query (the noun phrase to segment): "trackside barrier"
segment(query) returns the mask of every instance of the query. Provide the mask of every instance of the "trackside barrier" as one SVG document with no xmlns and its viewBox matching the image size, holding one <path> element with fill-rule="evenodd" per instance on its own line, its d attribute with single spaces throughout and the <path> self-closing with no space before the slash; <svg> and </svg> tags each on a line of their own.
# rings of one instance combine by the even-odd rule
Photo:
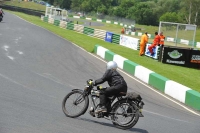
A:
<svg viewBox="0 0 200 133">
<path fill-rule="evenodd" d="M 103 19 L 102 22 L 106 23 L 107 20 Z"/>
<path fill-rule="evenodd" d="M 84 26 L 82 25 L 74 24 L 74 31 L 81 33 L 83 33 Z"/>
<path fill-rule="evenodd" d="M 42 14 L 41 16 L 41 20 L 43 21 L 44 20 L 44 16 Z"/>
<path fill-rule="evenodd" d="M 60 24 L 60 20 L 54 20 L 54 24 L 55 26 L 59 26 Z"/>
<path fill-rule="evenodd" d="M 92 20 L 92 18 L 86 18 L 86 20 Z"/>
<path fill-rule="evenodd" d="M 59 24 L 60 28 L 64 28 L 65 30 L 67 22 L 65 21 L 60 21 L 60 26 Z"/>
<path fill-rule="evenodd" d="M 119 44 L 120 40 L 120 35 L 118 34 L 113 34 L 112 37 L 112 43 Z"/>
<path fill-rule="evenodd" d="M 94 32 L 94 37 L 104 40 L 106 33 L 106 31 L 105 30 L 95 29 Z"/>
<path fill-rule="evenodd" d="M 81 16 L 80 18 L 82 19 L 86 19 L 86 17 Z"/>
<path fill-rule="evenodd" d="M 149 43 L 147 43 L 145 49 L 145 55 L 147 56 L 155 59 L 158 60 L 160 55 L 160 50 L 161 46 L 157 46 L 153 48 L 154 55 L 152 56 L 148 49 L 149 45 L 150 46 L 152 45 Z"/>
<path fill-rule="evenodd" d="M 103 20 L 95 18 L 84 17 L 76 16 L 69 14 L 68 17 L 77 18 L 90 20 L 95 21 L 109 23 L 123 26 L 128 27 L 128 26 L 129 25 L 125 24 L 119 22 L 116 22 L 108 20 L 103 19 Z"/>
<path fill-rule="evenodd" d="M 197 42 L 196 45 L 197 48 L 200 48 L 200 42 Z"/>
<path fill-rule="evenodd" d="M 112 39 L 113 33 L 111 32 L 106 31 L 108 32 L 106 32 L 105 41 L 108 42 L 112 43 Z"/>
<path fill-rule="evenodd" d="M 74 30 L 74 23 L 68 22 L 67 25 L 66 29 L 73 30 Z"/>
<path fill-rule="evenodd" d="M 43 20 L 44 22 L 48 22 L 48 17 L 44 17 Z"/>
<path fill-rule="evenodd" d="M 98 19 L 95 21 L 102 22 L 102 20 L 100 19 Z"/>
<path fill-rule="evenodd" d="M 48 23 L 53 24 L 54 23 L 54 19 L 53 18 L 49 18 Z"/>
<path fill-rule="evenodd" d="M 84 28 L 83 33 L 87 35 L 92 36 L 94 35 L 94 29 L 93 28 L 85 27 Z"/>
<path fill-rule="evenodd" d="M 116 54 L 101 46 L 97 45 L 95 45 L 94 49 L 94 53 L 101 57 L 102 58 L 108 61 L 114 61 L 118 64 L 119 68 L 123 69 L 125 71 L 131 75 L 136 77 L 145 83 L 166 94 L 187 105 L 199 111 L 200 111 L 200 93 L 189 88 L 183 85 L 173 81 L 146 68 L 127 59 L 121 56 Z"/>
</svg>

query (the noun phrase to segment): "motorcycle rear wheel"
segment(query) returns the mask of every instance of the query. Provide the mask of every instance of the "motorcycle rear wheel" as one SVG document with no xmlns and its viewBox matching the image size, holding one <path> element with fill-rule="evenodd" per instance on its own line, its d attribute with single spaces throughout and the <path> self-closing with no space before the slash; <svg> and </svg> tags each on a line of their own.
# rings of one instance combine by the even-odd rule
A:
<svg viewBox="0 0 200 133">
<path fill-rule="evenodd" d="M 67 117 L 69 117 L 73 118 L 78 117 L 86 112 L 89 104 L 89 100 L 88 96 L 84 96 L 83 93 L 83 91 L 79 90 L 75 90 L 66 95 L 64 99 L 63 100 L 62 105 L 62 109 L 64 113 Z"/>
<path fill-rule="evenodd" d="M 132 128 L 138 121 L 139 119 L 139 115 L 137 113 L 138 109 L 134 103 L 132 101 L 128 100 L 121 100 L 119 101 L 113 105 L 113 107 L 111 112 L 113 112 L 112 116 L 111 114 L 111 118 L 113 122 L 113 123 L 117 128 L 124 129 L 124 130 Z"/>
</svg>

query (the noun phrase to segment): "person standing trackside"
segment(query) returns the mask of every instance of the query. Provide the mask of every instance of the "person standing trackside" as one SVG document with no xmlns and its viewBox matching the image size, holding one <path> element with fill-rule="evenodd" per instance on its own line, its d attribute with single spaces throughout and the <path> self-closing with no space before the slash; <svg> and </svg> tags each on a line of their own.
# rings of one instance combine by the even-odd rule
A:
<svg viewBox="0 0 200 133">
<path fill-rule="evenodd" d="M 126 28 L 122 27 L 121 32 L 121 34 L 125 34 L 125 29 Z"/>
<path fill-rule="evenodd" d="M 160 32 L 159 37 L 160 35 L 160 43 L 159 43 L 162 48 L 164 46 L 165 36 L 163 34 L 163 32 Z"/>
<path fill-rule="evenodd" d="M 142 35 L 140 43 L 140 50 L 139 55 L 142 56 L 144 55 L 145 51 L 146 44 L 148 41 L 148 35 L 147 34 L 149 33 L 145 32 L 146 33 Z"/>
<path fill-rule="evenodd" d="M 164 45 L 165 37 L 163 34 L 163 32 L 160 32 L 159 37 L 160 35 L 160 41 L 159 45 L 160 43 L 160 48 L 159 61 L 161 61 L 161 58 L 163 50 Z"/>
<path fill-rule="evenodd" d="M 158 44 L 159 46 L 160 40 L 160 35 L 159 37 L 158 32 L 155 32 L 155 37 L 153 42 L 148 48 L 148 49 L 151 54 L 152 57 L 154 55 L 153 48 L 155 48 Z"/>
</svg>

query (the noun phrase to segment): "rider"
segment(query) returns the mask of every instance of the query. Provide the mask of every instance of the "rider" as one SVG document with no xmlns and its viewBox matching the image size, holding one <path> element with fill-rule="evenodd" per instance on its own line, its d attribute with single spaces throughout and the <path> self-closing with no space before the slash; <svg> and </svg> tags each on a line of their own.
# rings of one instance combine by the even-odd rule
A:
<svg viewBox="0 0 200 133">
<path fill-rule="evenodd" d="M 3 19 L 3 15 L 4 13 L 1 7 L 0 10 L 0 17 L 1 15 Z"/>
<path fill-rule="evenodd" d="M 117 68 L 118 67 L 116 62 L 112 61 L 111 61 L 107 63 L 107 69 L 105 73 L 102 78 L 95 80 L 92 84 L 96 86 L 96 85 L 104 83 L 106 81 L 107 81 L 110 87 L 105 88 L 107 89 L 102 89 L 100 92 L 100 101 L 99 108 L 94 112 L 96 113 L 103 112 L 107 112 L 107 109 L 105 105 L 106 105 L 107 101 L 107 97 L 110 96 L 116 95 L 122 92 L 126 93 L 127 91 L 127 85 L 123 77 L 118 73 Z"/>
</svg>

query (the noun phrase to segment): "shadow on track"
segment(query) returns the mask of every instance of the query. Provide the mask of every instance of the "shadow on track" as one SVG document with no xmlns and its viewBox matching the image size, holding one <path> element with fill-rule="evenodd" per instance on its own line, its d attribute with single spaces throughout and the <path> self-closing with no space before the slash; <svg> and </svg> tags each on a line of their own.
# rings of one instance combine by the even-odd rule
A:
<svg viewBox="0 0 200 133">
<path fill-rule="evenodd" d="M 89 122 L 91 122 L 99 124 L 110 127 L 112 127 L 117 128 L 112 124 L 108 123 L 100 122 L 93 120 L 92 120 L 85 118 L 77 118 L 77 119 Z M 147 131 L 142 129 L 136 128 L 130 128 L 132 129 L 128 129 L 127 131 L 131 131 L 135 133 L 150 133 Z"/>
</svg>

